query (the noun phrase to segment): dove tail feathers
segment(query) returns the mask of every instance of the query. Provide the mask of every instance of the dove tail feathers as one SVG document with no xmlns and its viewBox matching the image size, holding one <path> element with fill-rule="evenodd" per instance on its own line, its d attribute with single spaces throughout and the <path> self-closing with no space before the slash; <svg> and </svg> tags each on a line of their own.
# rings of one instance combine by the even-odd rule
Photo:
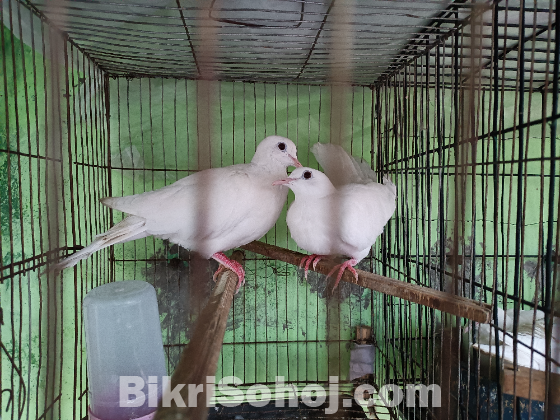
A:
<svg viewBox="0 0 560 420">
<path fill-rule="evenodd" d="M 104 205 L 110 208 L 114 208 L 115 204 L 115 197 L 106 197 L 99 200 Z"/>
<path fill-rule="evenodd" d="M 109 246 L 119 243 L 124 242 L 148 236 L 145 232 L 146 219 L 136 216 L 128 216 L 106 232 L 96 236 L 94 240 L 89 245 L 54 265 L 50 269 L 56 272 L 76 265 L 80 260 L 88 258 L 91 254 Z"/>
</svg>

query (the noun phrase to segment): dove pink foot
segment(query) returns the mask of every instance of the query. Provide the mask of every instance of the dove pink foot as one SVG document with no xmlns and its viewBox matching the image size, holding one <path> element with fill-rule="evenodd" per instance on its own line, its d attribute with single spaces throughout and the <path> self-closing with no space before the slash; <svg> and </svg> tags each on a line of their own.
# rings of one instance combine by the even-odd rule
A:
<svg viewBox="0 0 560 420">
<path fill-rule="evenodd" d="M 312 261 L 313 270 L 314 268 L 315 270 L 317 263 L 325 256 L 316 254 L 313 254 L 302 258 L 298 268 L 302 268 L 305 262 L 305 267 L 304 276 L 307 280 L 307 276 L 309 267 Z"/>
<path fill-rule="evenodd" d="M 243 267 L 237 262 L 230 259 L 222 252 L 219 252 L 212 255 L 212 258 L 221 264 L 217 271 L 213 274 L 213 280 L 216 281 L 218 274 L 226 269 L 226 268 L 231 270 L 237 275 L 239 280 L 237 285 L 235 294 L 237 294 L 242 284 L 243 286 L 245 279 L 245 275 Z"/>
<path fill-rule="evenodd" d="M 352 267 L 358 263 L 357 259 L 351 259 L 341 264 L 337 265 L 328 273 L 327 278 L 331 276 L 337 269 L 339 270 L 333 290 L 336 288 L 345 270 L 347 269 L 352 272 L 357 282 L 358 280 L 358 275 L 356 271 L 356 270 Z"/>
</svg>

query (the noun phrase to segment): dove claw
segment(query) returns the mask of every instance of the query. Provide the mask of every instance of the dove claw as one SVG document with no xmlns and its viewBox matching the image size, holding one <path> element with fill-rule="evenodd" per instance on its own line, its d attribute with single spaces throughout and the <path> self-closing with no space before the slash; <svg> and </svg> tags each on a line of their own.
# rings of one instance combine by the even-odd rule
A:
<svg viewBox="0 0 560 420">
<path fill-rule="evenodd" d="M 240 288 L 245 282 L 245 273 L 242 265 L 235 261 L 230 259 L 224 254 L 221 251 L 212 255 L 212 258 L 220 263 L 221 265 L 214 275 L 215 279 L 216 282 L 219 272 L 223 271 L 227 268 L 234 272 L 238 277 L 238 282 L 236 288 L 235 294 L 237 294 Z"/>
<path fill-rule="evenodd" d="M 318 255 L 317 254 L 312 264 L 314 270 L 315 270 L 318 263 L 323 257 L 324 256 Z"/>
<path fill-rule="evenodd" d="M 317 263 L 324 257 L 321 255 L 315 254 L 311 254 L 311 255 L 303 257 L 299 265 L 299 268 L 301 268 L 305 265 L 304 278 L 307 279 L 307 278 L 309 267 L 312 264 L 313 269 L 315 270 Z"/>
<path fill-rule="evenodd" d="M 310 264 L 313 259 L 314 255 L 312 255 L 308 257 L 306 261 L 305 266 L 304 276 L 307 281 L 308 270 Z"/>
<path fill-rule="evenodd" d="M 348 269 L 353 274 L 357 283 L 358 277 L 357 271 L 353 267 L 358 261 L 352 258 L 344 263 L 337 265 L 327 274 L 327 278 L 331 276 L 338 269 L 338 274 L 334 285 L 333 290 L 337 287 L 345 270 Z"/>
<path fill-rule="evenodd" d="M 219 274 L 226 269 L 225 268 L 221 263 L 219 266 L 219 267 L 213 275 L 213 281 L 216 282 Z"/>
</svg>

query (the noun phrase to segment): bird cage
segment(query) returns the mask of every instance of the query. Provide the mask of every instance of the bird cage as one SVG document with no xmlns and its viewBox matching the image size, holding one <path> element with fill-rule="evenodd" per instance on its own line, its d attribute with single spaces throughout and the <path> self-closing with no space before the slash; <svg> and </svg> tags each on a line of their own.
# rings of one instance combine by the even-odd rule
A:
<svg viewBox="0 0 560 420">
<path fill-rule="evenodd" d="M 241 380 L 240 389 L 275 384 L 279 376 L 298 390 L 313 384 L 328 388 L 334 376 L 347 401 L 332 418 L 455 419 L 560 418 L 560 358 L 559 199 L 560 171 L 558 138 L 560 53 L 558 1 L 353 1 L 349 0 L 171 1 L 0 0 L 0 229 L 0 406 L 2 419 L 83 419 L 88 417 L 88 389 L 82 302 L 88 291 L 107 282 L 142 279 L 153 285 L 157 294 L 168 374 L 182 370 L 186 351 L 210 336 L 216 381 L 233 375 Z M 250 161 L 260 140 L 272 134 L 288 137 L 297 145 L 299 161 L 305 166 L 320 168 L 310 151 L 313 143 L 338 143 L 397 186 L 397 210 L 361 264 L 358 285 L 347 275 L 336 289 L 324 273 L 310 272 L 306 279 L 297 264 L 301 255 L 286 226 L 286 207 L 274 228 L 258 242 L 243 247 L 246 284 L 224 305 L 218 338 L 203 316 L 213 302 L 212 262 L 200 262 L 195 255 L 173 243 L 150 237 L 109 247 L 57 275 L 48 266 L 86 246 L 93 237 L 123 219 L 123 214 L 103 206 L 99 199 L 155 190 L 206 167 L 220 167 Z M 329 417 L 324 406 L 254 407 L 243 400 L 238 408 L 210 407 L 209 418 L 284 418 Z M 371 373 L 355 380 L 348 374 L 352 351 L 358 338 L 374 347 Z M 351 399 L 360 384 L 371 391 L 365 406 Z M 364 339 L 357 327 L 370 327 Z M 205 412 L 187 418 L 205 418 Z"/>
</svg>

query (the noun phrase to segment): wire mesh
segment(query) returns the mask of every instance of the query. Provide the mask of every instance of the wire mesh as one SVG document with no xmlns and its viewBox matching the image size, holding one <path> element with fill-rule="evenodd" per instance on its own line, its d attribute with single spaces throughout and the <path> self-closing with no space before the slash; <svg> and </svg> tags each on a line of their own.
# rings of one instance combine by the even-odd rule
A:
<svg viewBox="0 0 560 420">
<path fill-rule="evenodd" d="M 276 375 L 294 384 L 327 383 L 329 375 L 339 375 L 344 392 L 353 392 L 347 371 L 355 326 L 372 325 L 377 358 L 371 383 L 379 389 L 386 384 L 441 385 L 442 408 L 399 405 L 390 411 L 391 418 L 557 418 L 560 365 L 558 290 L 558 158 L 557 139 L 560 41 L 556 13 L 558 1 L 510 2 L 356 1 L 350 21 L 353 39 L 350 68 L 345 138 L 351 154 L 367 159 L 381 176 L 387 175 L 397 184 L 397 211 L 360 269 L 494 304 L 493 339 L 504 333 L 514 342 L 512 355 L 500 354 L 507 347 L 494 345 L 495 358 L 471 346 L 480 343 L 482 326 L 422 306 L 348 284 L 340 284 L 333 298 L 327 298 L 325 277 L 311 272 L 307 281 L 294 266 L 246 253 L 246 284 L 233 303 L 216 378 L 237 375 L 245 385 L 274 383 Z M 212 123 L 212 167 L 250 161 L 259 140 L 274 133 L 294 140 L 302 164 L 319 167 L 308 149 L 316 142 L 340 141 L 329 136 L 338 98 L 328 85 L 331 73 L 349 64 L 338 61 L 331 40 L 337 29 L 331 15 L 334 2 L 315 1 L 223 2 L 148 2 L 66 1 L 54 6 L 45 1 L 1 0 L 0 126 L 1 206 L 0 407 L 4 418 L 85 418 L 88 399 L 81 303 L 88 290 L 107 281 L 145 279 L 157 288 L 168 373 L 173 371 L 211 287 L 210 276 L 216 267 L 209 262 L 207 280 L 193 275 L 192 254 L 176 245 L 149 237 L 101 251 L 56 280 L 41 274 L 48 263 L 79 249 L 123 216 L 98 204 L 101 197 L 134 194 L 159 188 L 200 169 L 197 154 L 199 135 L 197 97 L 200 82 L 201 15 L 217 31 L 216 60 L 211 71 L 219 79 Z M 286 228 L 285 211 L 263 241 L 290 249 L 298 249 Z M 532 362 L 544 360 L 544 367 L 529 369 L 519 362 L 528 348 Z M 498 322 L 498 309 L 510 310 L 512 325 Z M 522 310 L 535 316 L 528 326 L 521 325 Z M 505 375 L 508 357 L 514 368 Z M 534 337 L 528 345 L 522 334 Z"/>
</svg>

